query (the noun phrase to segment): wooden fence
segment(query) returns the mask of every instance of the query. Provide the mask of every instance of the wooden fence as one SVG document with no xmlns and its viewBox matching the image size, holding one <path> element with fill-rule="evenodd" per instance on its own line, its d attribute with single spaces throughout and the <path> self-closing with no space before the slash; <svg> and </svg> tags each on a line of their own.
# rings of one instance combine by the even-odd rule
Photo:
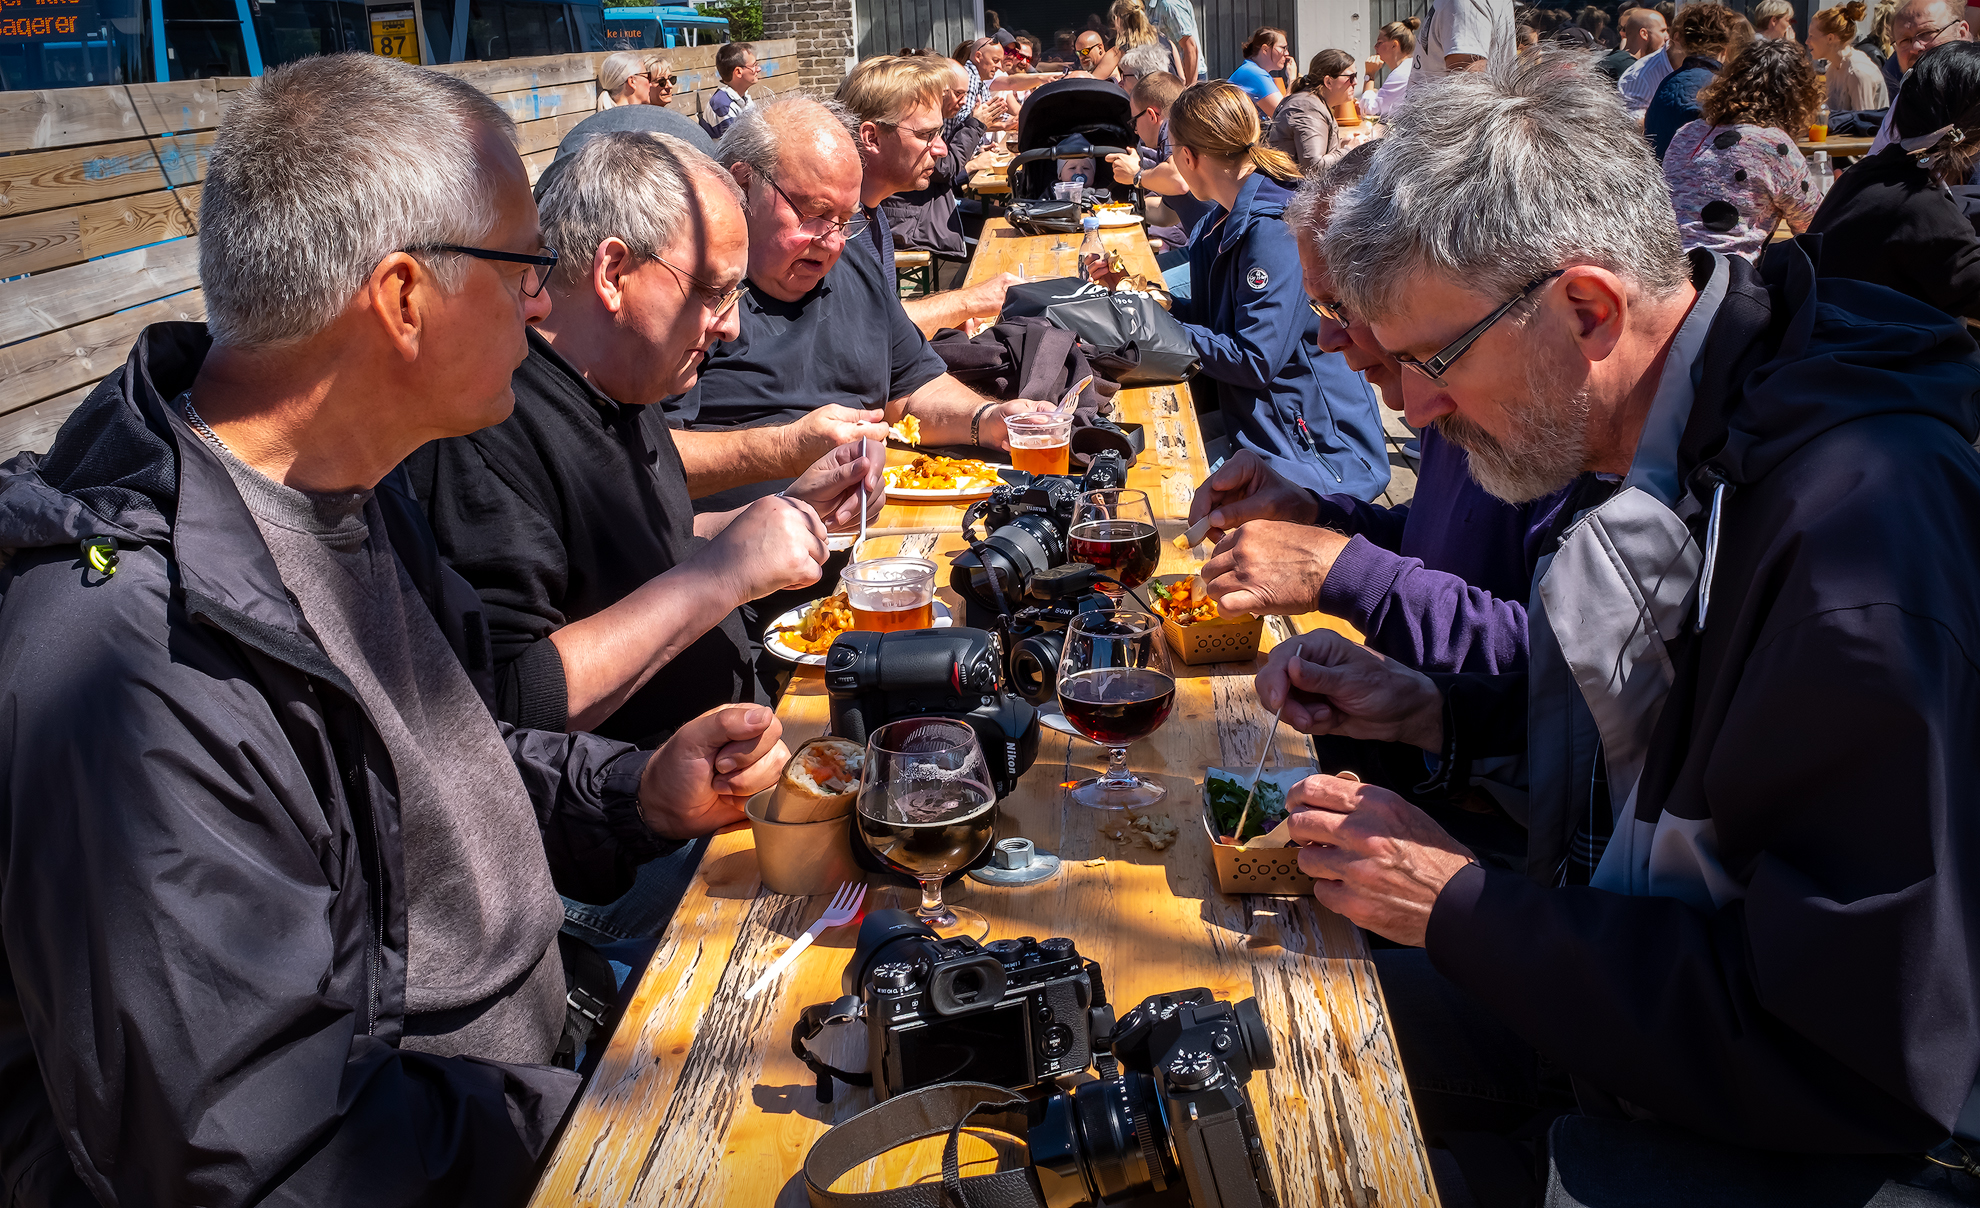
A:
<svg viewBox="0 0 1980 1208">
<path fill-rule="evenodd" d="M 0 93 L 0 457 L 23 448 L 46 449 L 63 420 L 100 379 L 120 367 L 138 333 L 147 323 L 205 318 L 198 276 L 198 202 L 217 125 L 232 93 L 254 82 L 248 78 Z M 595 111 L 598 53 L 439 66 L 487 92 L 517 121 L 519 149 L 534 181 L 567 131 Z M 669 51 L 680 84 L 672 109 L 697 116 L 716 86 L 713 45 Z M 798 84 L 794 41 L 757 42 L 758 56 L 773 68 L 752 93 L 785 92 Z"/>
</svg>

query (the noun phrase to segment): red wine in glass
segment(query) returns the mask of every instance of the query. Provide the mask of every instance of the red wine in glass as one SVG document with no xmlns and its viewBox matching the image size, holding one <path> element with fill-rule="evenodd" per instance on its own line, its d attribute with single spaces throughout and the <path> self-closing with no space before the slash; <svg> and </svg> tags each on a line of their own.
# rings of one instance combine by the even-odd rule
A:
<svg viewBox="0 0 1980 1208">
<path fill-rule="evenodd" d="M 1112 746 L 1128 744 L 1152 734 L 1166 719 L 1174 705 L 1175 685 L 1171 675 L 1145 668 L 1088 670 L 1064 678 L 1058 687 L 1061 710 L 1075 729 L 1096 743 Z"/>
<path fill-rule="evenodd" d="M 1075 525 L 1070 532 L 1070 560 L 1090 563 L 1110 574 L 1128 588 L 1138 587 L 1154 576 L 1161 554 L 1161 540 L 1153 522 L 1129 519 L 1088 520 Z"/>
</svg>

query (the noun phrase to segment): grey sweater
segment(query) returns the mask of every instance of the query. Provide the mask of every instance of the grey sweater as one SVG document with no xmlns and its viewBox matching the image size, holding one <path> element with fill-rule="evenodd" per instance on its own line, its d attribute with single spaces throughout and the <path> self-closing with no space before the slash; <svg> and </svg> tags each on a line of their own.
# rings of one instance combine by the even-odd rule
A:
<svg viewBox="0 0 1980 1208">
<path fill-rule="evenodd" d="M 392 550 L 372 493 L 308 494 L 275 482 L 216 445 L 270 551 L 281 577 L 333 664 L 351 680 L 390 754 L 400 788 L 408 915 L 407 1017 L 402 1048 L 450 1056 L 469 1055 L 511 1063 L 547 1063 L 563 1030 L 565 986 L 555 938 L 563 920 L 530 800 L 490 714 Z"/>
</svg>

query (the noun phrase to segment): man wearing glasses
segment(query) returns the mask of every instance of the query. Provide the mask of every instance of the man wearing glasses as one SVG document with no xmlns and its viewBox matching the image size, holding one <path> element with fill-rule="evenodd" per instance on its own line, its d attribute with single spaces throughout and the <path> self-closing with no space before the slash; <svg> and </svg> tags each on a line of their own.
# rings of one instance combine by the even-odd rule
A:
<svg viewBox="0 0 1980 1208">
<path fill-rule="evenodd" d="M 608 901 L 630 886 L 637 866 L 740 817 L 743 800 L 773 783 L 786 756 L 770 708 L 732 705 L 686 721 L 657 752 L 583 733 L 499 726 L 488 714 L 491 660 L 482 601 L 444 562 L 398 465 L 417 447 L 504 421 L 558 255 L 545 245 L 509 117 L 471 84 L 378 55 L 317 56 L 274 68 L 231 98 L 205 182 L 199 247 L 207 322 L 156 324 L 67 420 L 47 455 L 17 458 L 2 475 L 8 560 L 0 600 L 4 866 L 0 1032 L 10 1069 L 0 1088 L 0 1169 L 15 1201 L 45 1204 L 520 1204 L 579 1084 L 556 890 Z"/>
<path fill-rule="evenodd" d="M 1980 607 L 1980 353 L 1957 319 L 1883 287 L 1816 277 L 1804 252 L 1784 243 L 1759 264 L 1681 248 L 1658 168 L 1605 79 L 1540 55 L 1426 83 L 1393 118 L 1364 179 L 1338 199 L 1323 245 L 1340 298 L 1402 367 L 1406 414 L 1466 449 L 1477 481 L 1509 503 L 1577 483 L 1535 578 L 1525 675 L 1424 677 L 1329 633 L 1277 646 L 1259 684 L 1261 704 L 1301 731 L 1406 742 L 1435 757 L 1438 779 L 1459 784 L 1474 758 L 1523 754 L 1529 763 L 1525 873 L 1492 868 L 1393 792 L 1319 775 L 1291 790 L 1291 833 L 1320 902 L 1403 946 L 1377 962 L 1427 1133 L 1468 1138 L 1458 1161 L 1479 1203 L 1535 1189 L 1516 1137 L 1547 1139 L 1542 1186 L 1573 1188 L 1572 1203 L 1967 1204 L 1980 1189 L 1980 828 L 1980 745 Z M 1573 1078 L 1569 1096 L 1540 1079 L 1541 1057 Z"/>
<path fill-rule="evenodd" d="M 1894 14 L 1892 30 L 1894 56 L 1902 73 L 1908 73 L 1920 57 L 1930 48 L 1950 42 L 1972 41 L 1972 32 L 1960 0 L 1905 0 Z M 1892 117 L 1896 111 L 1897 89 L 1893 89 L 1889 107 L 1870 148 L 1870 155 L 1878 154 L 1894 140 Z"/>
<path fill-rule="evenodd" d="M 858 247 L 889 275 L 894 271 L 895 249 L 888 210 L 880 203 L 899 194 L 916 193 L 927 188 L 939 165 L 946 167 L 954 157 L 943 136 L 945 117 L 943 109 L 949 63 L 917 56 L 884 56 L 863 62 L 841 83 L 837 98 L 860 123 L 855 134 L 862 166 L 861 213 L 868 225 Z M 944 328 L 961 328 L 968 320 L 998 315 L 1008 287 L 1019 280 L 1014 274 L 1005 273 L 967 288 L 939 292 L 900 303 L 924 337 Z M 962 250 L 959 223 L 955 231 L 958 254 Z"/>
</svg>

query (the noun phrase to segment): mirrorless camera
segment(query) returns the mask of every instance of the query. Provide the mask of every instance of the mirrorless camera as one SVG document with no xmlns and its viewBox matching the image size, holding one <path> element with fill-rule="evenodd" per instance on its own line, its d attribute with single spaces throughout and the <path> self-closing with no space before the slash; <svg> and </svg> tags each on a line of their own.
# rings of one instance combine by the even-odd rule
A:
<svg viewBox="0 0 1980 1208">
<path fill-rule="evenodd" d="M 1233 1004 L 1216 1001 L 1205 988 L 1152 996 L 1126 1014 L 1099 1043 L 1119 1063 L 1120 1071 L 1033 1105 L 1027 1142 L 1044 1202 L 1051 1208 L 1079 1205 L 1193 1205 L 1197 1208 L 1276 1208 L 1279 1200 L 1246 1086 L 1254 1070 L 1272 1068 L 1276 1058 L 1255 998 Z"/>
<path fill-rule="evenodd" d="M 863 1015 L 868 1039 L 868 1070 L 878 1100 L 941 1082 L 974 1080 L 1021 1090 L 1089 1067 L 1094 1057 L 1094 1033 L 1113 1024 L 1098 964 L 1079 955 L 1071 938 L 1005 939 L 982 945 L 967 937 L 941 938 L 907 911 L 888 909 L 869 914 L 861 925 L 856 949 L 843 974 L 844 997 L 834 1007 L 839 1019 Z"/>
<path fill-rule="evenodd" d="M 1036 476 L 1024 485 L 1001 484 L 988 497 L 971 505 L 964 515 L 963 533 L 971 548 L 954 559 L 950 584 L 965 601 L 967 622 L 980 628 L 988 628 L 988 617 L 1012 612 L 1026 593 L 1025 584 L 1036 574 L 1066 562 L 1070 530 L 1079 498 L 1086 491 L 1125 486 L 1126 462 L 1115 450 L 1096 454 L 1083 476 Z M 975 525 L 982 521 L 988 536 L 978 540 Z"/>
<path fill-rule="evenodd" d="M 1120 607 L 1116 602 L 1096 589 L 1104 576 L 1090 563 L 1072 562 L 1034 573 L 1026 584 L 1026 592 L 1011 612 L 992 617 L 990 623 L 1005 653 L 1005 681 L 1012 692 L 1034 705 L 1055 700 L 1059 661 L 1067 625 L 1081 613 Z"/>
<path fill-rule="evenodd" d="M 968 723 L 977 735 L 998 798 L 1006 797 L 1036 758 L 1041 730 L 1035 709 L 1003 689 L 1001 643 L 991 634 L 980 629 L 950 628 L 875 633 L 854 630 L 838 637 L 828 651 L 825 666 L 832 734 L 864 745 L 872 731 L 896 718 L 929 716 L 951 718 Z"/>
</svg>

